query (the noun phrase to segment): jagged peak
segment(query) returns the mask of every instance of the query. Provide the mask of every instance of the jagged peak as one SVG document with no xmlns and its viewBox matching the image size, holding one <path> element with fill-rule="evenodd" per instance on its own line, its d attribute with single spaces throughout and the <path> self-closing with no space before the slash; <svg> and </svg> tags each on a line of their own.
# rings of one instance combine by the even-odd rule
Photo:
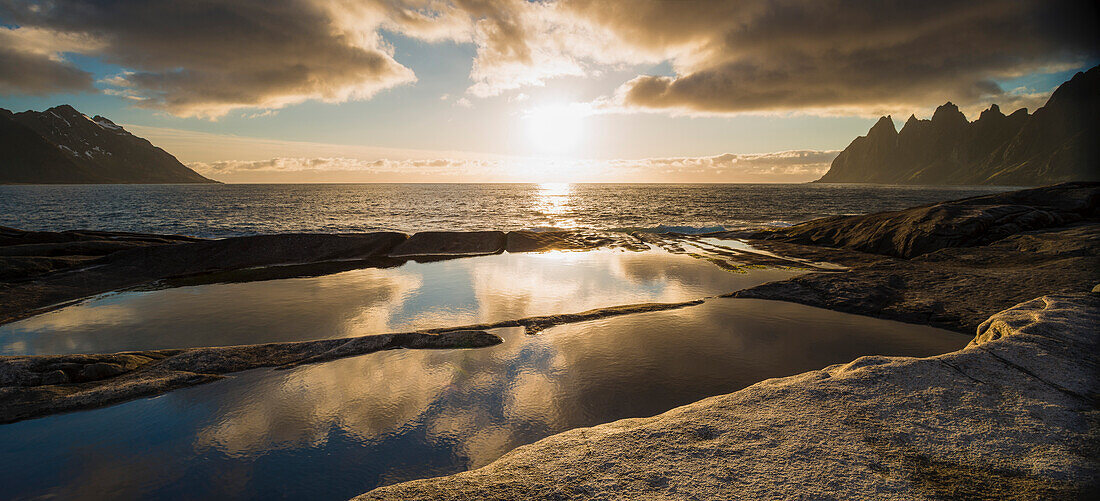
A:
<svg viewBox="0 0 1100 501">
<path fill-rule="evenodd" d="M 871 128 L 868 133 L 868 137 L 880 134 L 885 134 L 896 135 L 896 130 L 891 115 L 887 115 L 880 118 Z"/>
<path fill-rule="evenodd" d="M 983 111 L 976 122 L 993 119 L 1000 119 L 1006 117 L 1000 110 L 998 104 L 991 104 L 990 108 Z"/>
<path fill-rule="evenodd" d="M 933 114 L 931 121 L 937 125 L 947 125 L 953 123 L 959 125 L 964 125 L 969 123 L 965 116 L 954 103 L 949 101 L 938 107 Z"/>
<path fill-rule="evenodd" d="M 1028 116 L 1028 109 L 1025 107 L 1016 110 L 1009 115 L 1010 118 L 1024 117 Z"/>
</svg>

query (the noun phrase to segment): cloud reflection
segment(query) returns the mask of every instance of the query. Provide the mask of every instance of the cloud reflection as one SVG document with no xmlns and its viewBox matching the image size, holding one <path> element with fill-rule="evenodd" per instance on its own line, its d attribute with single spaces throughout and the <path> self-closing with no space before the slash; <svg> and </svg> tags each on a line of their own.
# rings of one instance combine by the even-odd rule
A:
<svg viewBox="0 0 1100 501">
<path fill-rule="evenodd" d="M 554 252 L 530 254 L 508 254 L 425 263 L 408 263 L 400 267 L 381 269 L 367 268 L 318 277 L 200 285 L 153 291 L 112 294 L 0 327 L 0 351 L 7 354 L 84 353 L 291 341 L 354 336 L 520 318 L 641 302 L 677 302 L 727 292 L 788 276 L 792 273 L 765 269 L 750 275 L 726 274 L 710 264 L 690 257 L 657 251 L 639 253 L 610 250 L 583 252 Z"/>
</svg>

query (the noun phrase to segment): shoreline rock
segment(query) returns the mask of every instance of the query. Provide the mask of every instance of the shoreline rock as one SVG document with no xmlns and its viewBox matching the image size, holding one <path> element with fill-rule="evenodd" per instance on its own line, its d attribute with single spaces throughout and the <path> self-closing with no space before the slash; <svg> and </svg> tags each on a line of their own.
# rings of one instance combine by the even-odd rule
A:
<svg viewBox="0 0 1100 501">
<path fill-rule="evenodd" d="M 729 296 L 790 301 L 807 305 L 913 323 L 919 323 L 970 333 L 992 313 L 1038 296 L 1086 290 L 1100 282 L 1100 183 L 1068 183 L 1059 185 L 940 203 L 899 211 L 816 220 L 780 230 L 742 235 L 751 245 L 786 256 L 848 265 L 848 271 L 812 273 L 735 292 Z"/>
<path fill-rule="evenodd" d="M 871 356 L 790 377 L 766 380 L 734 393 L 712 397 L 648 418 L 635 418 L 564 432 L 516 449 L 483 468 L 448 476 L 412 481 L 379 488 L 355 499 L 478 499 L 789 498 L 898 499 L 935 498 L 1027 499 L 1081 497 L 1098 491 L 1100 439 L 1100 379 L 1096 378 L 1100 355 L 1100 295 L 1086 293 L 1040 297 L 991 316 L 969 347 L 927 359 Z"/>
<path fill-rule="evenodd" d="M 530 232 L 424 232 L 409 237 L 403 233 L 383 232 L 351 234 L 313 234 L 297 233 L 249 236 L 210 240 L 182 236 L 90 231 L 36 232 L 0 227 L 0 324 L 32 316 L 93 295 L 139 286 L 160 280 L 171 280 L 176 283 L 228 280 L 268 279 L 329 273 L 364 267 L 386 267 L 399 265 L 408 260 L 437 260 L 500 253 L 506 249 L 508 240 L 514 242 L 512 252 L 530 252 L 554 250 L 583 250 L 606 246 L 640 251 L 645 245 L 626 234 L 611 235 L 604 232 L 572 231 L 532 237 Z"/>
<path fill-rule="evenodd" d="M 0 423 L 8 423 L 62 412 L 95 408 L 160 394 L 171 390 L 223 379 L 225 374 L 263 367 L 303 365 L 392 349 L 449 349 L 486 347 L 504 342 L 499 336 L 479 330 L 453 329 L 439 333 L 409 332 L 300 342 L 148 351 L 90 355 L 45 355 L 0 357 Z"/>
</svg>

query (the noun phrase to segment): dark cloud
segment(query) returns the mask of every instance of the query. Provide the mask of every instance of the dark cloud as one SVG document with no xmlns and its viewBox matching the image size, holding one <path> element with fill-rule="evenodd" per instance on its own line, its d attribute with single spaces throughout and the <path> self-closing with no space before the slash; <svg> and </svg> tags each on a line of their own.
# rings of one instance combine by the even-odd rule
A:
<svg viewBox="0 0 1100 501">
<path fill-rule="evenodd" d="M 639 76 L 620 88 L 620 99 L 624 105 L 645 108 L 674 108 L 707 112 L 726 112 L 828 108 L 851 108 L 936 103 L 949 98 L 964 103 L 1003 92 L 993 80 L 1039 70 L 1044 67 L 1077 65 L 1099 54 L 1095 32 L 1096 8 L 1092 2 L 1048 0 L 923 1 L 917 2 L 871 0 L 821 1 L 750 0 L 739 2 L 633 2 L 631 6 L 586 0 L 566 0 L 575 12 L 651 50 L 681 46 L 692 50 L 675 58 L 676 76 Z"/>
<path fill-rule="evenodd" d="M 46 95 L 59 92 L 77 92 L 93 90 L 92 83 L 92 75 L 65 61 L 52 59 L 47 55 L 18 50 L 14 47 L 6 44 L 0 44 L 0 95 L 24 94 L 29 95 Z"/>
<path fill-rule="evenodd" d="M 21 28 L 52 30 L 60 33 L 84 35 L 100 43 L 92 54 L 132 71 L 109 81 L 119 90 L 149 106 L 184 115 L 219 115 L 236 107 L 276 107 L 309 99 L 336 101 L 371 95 L 378 90 L 413 80 L 413 74 L 388 54 L 371 25 L 361 29 L 346 20 L 350 13 L 306 0 L 163 1 L 155 0 L 109 0 L 95 1 L 59 0 L 46 3 L 17 0 L 1 0 L 0 16 Z"/>
<path fill-rule="evenodd" d="M 369 97 L 379 90 L 415 80 L 412 72 L 394 60 L 379 30 L 434 42 L 444 40 L 473 44 L 478 52 L 471 68 L 469 94 L 484 97 L 566 76 L 584 76 L 638 65 L 670 61 L 673 75 L 642 75 L 628 81 L 616 92 L 616 105 L 630 109 L 679 110 L 707 113 L 798 110 L 837 113 L 932 105 L 950 99 L 965 106 L 1016 90 L 999 88 L 996 81 L 1038 71 L 1068 69 L 1099 58 L 1095 2 L 1072 0 L 741 0 L 737 1 L 577 0 L 540 1 L 512 0 L 185 0 L 58 0 L 47 2 L 0 0 L 0 20 L 21 30 L 31 29 L 95 41 L 74 52 L 95 56 L 130 70 L 108 81 L 111 91 L 177 114 L 216 116 L 236 107 L 274 108 L 311 99 L 334 101 Z M 87 88 L 87 76 L 52 53 L 13 45 L 0 50 L 4 87 L 8 91 Z"/>
</svg>

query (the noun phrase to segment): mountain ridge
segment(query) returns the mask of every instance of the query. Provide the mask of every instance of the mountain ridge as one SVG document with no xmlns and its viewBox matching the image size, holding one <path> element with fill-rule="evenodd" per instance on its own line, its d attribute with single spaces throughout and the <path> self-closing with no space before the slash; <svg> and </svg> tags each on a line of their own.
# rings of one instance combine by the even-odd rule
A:
<svg viewBox="0 0 1100 501">
<path fill-rule="evenodd" d="M 40 112 L 34 111 L 14 112 L 0 107 L 0 184 L 71 184 L 216 183 L 185 166 L 172 155 L 143 138 L 134 135 L 104 116 L 88 117 L 69 105 L 63 104 Z"/>
<path fill-rule="evenodd" d="M 1085 72 L 1080 72 L 1055 90 L 1045 105 L 1031 114 L 1023 107 L 1006 116 L 995 103 L 985 110 L 972 122 L 950 101 L 937 108 L 930 119 L 919 119 L 911 114 L 900 131 L 895 129 L 892 117 L 884 116 L 863 136 L 858 137 L 834 159 L 828 172 L 815 183 L 860 183 L 946 185 L 1005 185 L 1028 186 L 1074 181 L 1100 181 L 1100 149 L 1095 138 L 1100 137 L 1100 65 Z"/>
</svg>

